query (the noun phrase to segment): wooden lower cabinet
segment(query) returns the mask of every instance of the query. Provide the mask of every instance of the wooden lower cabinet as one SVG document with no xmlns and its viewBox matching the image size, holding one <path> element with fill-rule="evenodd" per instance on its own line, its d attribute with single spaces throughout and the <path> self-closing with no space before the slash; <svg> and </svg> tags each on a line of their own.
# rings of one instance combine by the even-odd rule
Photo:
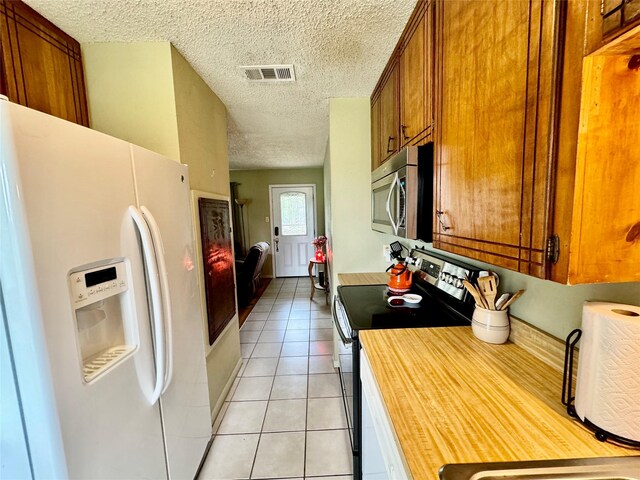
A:
<svg viewBox="0 0 640 480">
<path fill-rule="evenodd" d="M 80 44 L 21 1 L 9 0 L 0 0 L 0 52 L 2 68 L 0 72 L 0 93 L 4 93 L 11 101 L 89 127 L 89 122 Z"/>
<path fill-rule="evenodd" d="M 639 64 L 640 33 L 627 32 L 619 42 L 582 60 L 592 44 L 593 28 L 585 19 L 592 13 L 593 3 L 577 1 L 481 2 L 450 0 L 437 3 L 438 34 L 436 104 L 436 213 L 434 220 L 434 247 L 541 278 L 568 284 L 640 281 L 640 153 L 637 133 L 640 129 L 640 72 Z"/>
</svg>

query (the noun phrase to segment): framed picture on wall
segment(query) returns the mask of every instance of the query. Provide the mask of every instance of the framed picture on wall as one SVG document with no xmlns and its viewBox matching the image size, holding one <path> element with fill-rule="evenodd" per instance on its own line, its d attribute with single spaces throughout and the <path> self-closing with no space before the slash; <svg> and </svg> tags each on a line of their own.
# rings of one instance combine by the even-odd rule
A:
<svg viewBox="0 0 640 480">
<path fill-rule="evenodd" d="M 198 253 L 198 263 L 202 297 L 204 302 L 203 309 L 205 314 L 206 332 L 208 332 L 208 346 L 212 345 L 236 314 L 233 238 L 232 234 L 229 198 L 200 191 L 192 191 L 194 214 L 195 237 Z"/>
</svg>

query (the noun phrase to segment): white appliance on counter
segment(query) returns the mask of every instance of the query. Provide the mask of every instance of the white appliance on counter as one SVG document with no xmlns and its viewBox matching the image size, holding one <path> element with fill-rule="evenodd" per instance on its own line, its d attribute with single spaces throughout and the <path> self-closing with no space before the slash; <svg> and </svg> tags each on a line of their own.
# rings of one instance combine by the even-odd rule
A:
<svg viewBox="0 0 640 480">
<path fill-rule="evenodd" d="M 1 185 L 0 290 L 2 380 L 0 438 L 0 478 L 159 479 L 193 479 L 212 435 L 205 361 L 201 306 L 195 268 L 187 167 L 160 155 L 103 134 L 0 99 L 0 181 Z"/>
</svg>

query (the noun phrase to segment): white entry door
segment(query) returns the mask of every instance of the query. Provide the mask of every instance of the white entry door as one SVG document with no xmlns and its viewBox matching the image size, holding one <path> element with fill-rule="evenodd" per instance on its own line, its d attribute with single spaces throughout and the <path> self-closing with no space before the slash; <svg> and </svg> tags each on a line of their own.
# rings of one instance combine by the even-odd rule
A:
<svg viewBox="0 0 640 480">
<path fill-rule="evenodd" d="M 308 264 L 315 251 L 312 242 L 315 237 L 316 210 L 315 205 L 315 185 L 287 185 L 285 186 L 270 186 L 270 191 L 272 210 L 272 230 L 273 240 L 272 251 L 275 264 L 275 277 L 303 276 L 308 275 Z"/>
</svg>

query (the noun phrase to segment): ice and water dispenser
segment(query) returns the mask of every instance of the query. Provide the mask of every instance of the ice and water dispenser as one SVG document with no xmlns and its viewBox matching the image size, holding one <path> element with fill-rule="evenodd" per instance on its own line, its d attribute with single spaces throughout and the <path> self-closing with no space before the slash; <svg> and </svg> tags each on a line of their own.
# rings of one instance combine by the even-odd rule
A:
<svg viewBox="0 0 640 480">
<path fill-rule="evenodd" d="M 77 342 L 82 363 L 81 367 L 84 380 L 87 384 L 119 363 L 135 350 L 138 342 L 128 293 L 129 283 L 127 272 L 127 264 L 123 261 L 111 260 L 98 265 L 93 263 L 91 268 L 81 267 L 72 270 L 68 277 L 71 298 L 75 316 Z"/>
</svg>

